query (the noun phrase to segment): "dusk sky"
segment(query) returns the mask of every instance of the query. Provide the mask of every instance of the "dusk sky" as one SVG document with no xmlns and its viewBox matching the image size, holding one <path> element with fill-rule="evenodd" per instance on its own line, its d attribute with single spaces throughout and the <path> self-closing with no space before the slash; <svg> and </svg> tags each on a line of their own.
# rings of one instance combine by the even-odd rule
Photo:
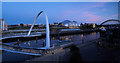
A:
<svg viewBox="0 0 120 63">
<path fill-rule="evenodd" d="M 6 23 L 8 23 L 8 25 L 14 24 L 18 24 L 22 23 L 27 24 L 32 24 L 35 18 L 40 11 L 43 11 L 47 13 L 49 21 L 49 23 L 60 22 L 66 20 L 77 21 L 79 23 L 95 23 L 99 24 L 106 20 L 111 19 L 118 19 L 118 3 L 116 2 L 3 2 L 2 5 L 2 16 L 5 20 Z M 36 22 L 36 24 L 45 24 L 45 18 L 44 14 L 45 13 L 41 14 L 38 18 Z"/>
</svg>

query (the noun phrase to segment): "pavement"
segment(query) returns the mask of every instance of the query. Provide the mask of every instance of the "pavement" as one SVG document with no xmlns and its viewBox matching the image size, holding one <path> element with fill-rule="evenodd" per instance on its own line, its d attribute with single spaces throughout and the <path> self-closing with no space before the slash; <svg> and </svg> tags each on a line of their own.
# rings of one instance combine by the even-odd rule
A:
<svg viewBox="0 0 120 63">
<path fill-rule="evenodd" d="M 94 43 L 86 47 L 80 48 L 80 52 L 82 56 L 83 62 L 88 63 L 92 63 L 90 62 L 95 63 L 120 63 L 120 59 L 119 61 L 120 57 L 120 50 L 115 50 L 101 47 L 99 47 L 95 44 L 97 43 Z"/>
</svg>

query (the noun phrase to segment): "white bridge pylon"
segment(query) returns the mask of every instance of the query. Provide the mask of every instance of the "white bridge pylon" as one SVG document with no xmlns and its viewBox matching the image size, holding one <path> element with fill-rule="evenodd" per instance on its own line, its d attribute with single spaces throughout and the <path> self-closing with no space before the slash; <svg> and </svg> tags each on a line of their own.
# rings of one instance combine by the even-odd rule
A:
<svg viewBox="0 0 120 63">
<path fill-rule="evenodd" d="M 39 13 L 35 19 L 27 35 L 28 37 L 31 33 L 32 29 L 33 28 L 36 21 L 39 16 L 43 11 L 39 12 Z"/>
<path fill-rule="evenodd" d="M 38 48 L 41 49 L 50 49 L 50 38 L 49 25 L 48 18 L 46 13 L 45 12 L 46 24 L 46 46 L 42 48 Z M 30 33 L 31 35 L 32 28 L 33 28 L 36 21 L 39 16 L 43 11 L 41 11 L 37 16 L 34 21 L 27 35 L 29 38 Z"/>
</svg>

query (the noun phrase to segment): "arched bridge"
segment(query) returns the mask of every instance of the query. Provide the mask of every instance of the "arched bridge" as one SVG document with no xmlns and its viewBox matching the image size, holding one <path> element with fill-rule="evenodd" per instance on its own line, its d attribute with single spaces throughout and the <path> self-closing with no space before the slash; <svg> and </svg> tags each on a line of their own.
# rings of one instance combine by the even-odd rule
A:
<svg viewBox="0 0 120 63">
<path fill-rule="evenodd" d="M 108 20 L 107 20 L 101 23 L 100 25 L 102 25 L 107 22 L 114 21 L 118 22 L 119 24 L 120 22 L 120 20 L 112 19 Z"/>
</svg>

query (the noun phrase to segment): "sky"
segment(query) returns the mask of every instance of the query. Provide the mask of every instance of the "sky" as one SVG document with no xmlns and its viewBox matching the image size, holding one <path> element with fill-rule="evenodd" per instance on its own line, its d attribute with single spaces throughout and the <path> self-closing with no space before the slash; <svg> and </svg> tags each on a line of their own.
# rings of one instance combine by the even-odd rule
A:
<svg viewBox="0 0 120 63">
<path fill-rule="evenodd" d="M 32 24 L 35 18 L 40 11 L 44 11 L 46 14 L 47 12 L 48 19 L 50 24 L 54 23 L 55 22 L 60 22 L 66 20 L 77 21 L 79 23 L 95 23 L 99 24 L 106 20 L 111 19 L 118 19 L 118 2 L 3 2 L 2 5 L 2 18 L 4 18 L 6 23 L 8 23 L 8 25 L 14 24 L 18 24 L 22 23 L 27 24 Z M 36 22 L 36 24 L 45 24 L 45 17 L 44 13 L 42 13 L 38 18 Z"/>
</svg>

